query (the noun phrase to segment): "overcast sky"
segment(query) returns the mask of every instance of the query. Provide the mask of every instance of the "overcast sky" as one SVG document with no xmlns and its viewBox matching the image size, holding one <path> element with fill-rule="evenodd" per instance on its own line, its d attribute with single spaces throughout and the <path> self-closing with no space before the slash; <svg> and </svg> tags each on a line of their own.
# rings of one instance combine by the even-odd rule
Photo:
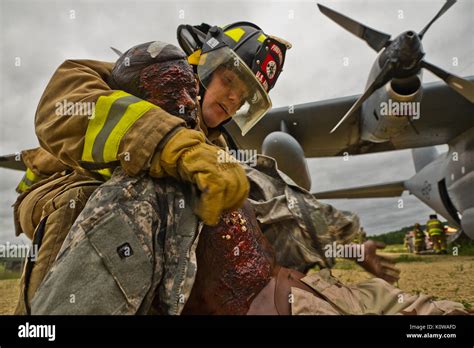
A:
<svg viewBox="0 0 474 348">
<path fill-rule="evenodd" d="M 91 59 L 113 61 L 117 58 L 108 46 L 123 50 L 140 43 L 157 40 L 176 44 L 176 27 L 180 24 L 198 24 L 202 22 L 221 25 L 242 20 L 255 22 L 268 33 L 285 38 L 293 44 L 293 49 L 288 52 L 285 69 L 271 95 L 275 107 L 362 93 L 368 73 L 376 55 L 364 42 L 346 32 L 319 12 L 314 1 L 173 1 L 46 1 L 0 0 L 0 66 L 1 70 L 0 109 L 0 154 L 8 154 L 38 145 L 33 124 L 35 110 L 41 94 L 56 67 L 67 59 Z M 313 191 L 319 191 L 407 179 L 415 173 L 409 150 L 353 157 L 346 163 L 341 158 L 309 159 L 313 182 Z M 427 59 L 432 63 L 460 76 L 474 75 L 474 49 L 473 36 L 474 0 L 461 0 L 430 28 L 423 41 Z M 337 1 L 321 0 L 322 3 L 378 30 L 395 35 L 409 29 L 419 31 L 443 5 L 444 0 L 363 0 Z M 406 196 L 404 209 L 397 209 L 397 199 L 347 200 L 330 201 L 337 207 L 357 212 L 369 234 L 385 232 L 419 221 L 425 221 L 430 209 L 413 197 Z M 14 241 L 11 205 L 16 197 L 14 190 L 23 173 L 0 169 L 0 241 Z M 436 81 L 436 77 L 427 71 L 424 75 L 424 82 Z M 343 66 L 343 57 L 349 57 L 349 66 Z M 458 57 L 458 66 L 452 66 L 453 57 Z M 21 66 L 14 66 L 20 58 Z"/>
</svg>

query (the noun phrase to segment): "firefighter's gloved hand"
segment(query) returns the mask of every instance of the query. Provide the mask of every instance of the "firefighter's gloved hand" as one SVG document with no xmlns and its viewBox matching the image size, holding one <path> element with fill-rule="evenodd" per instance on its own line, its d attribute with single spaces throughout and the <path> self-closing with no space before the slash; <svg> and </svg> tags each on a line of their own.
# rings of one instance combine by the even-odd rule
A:
<svg viewBox="0 0 474 348">
<path fill-rule="evenodd" d="M 204 134 L 194 130 L 183 128 L 174 134 L 165 144 L 161 152 L 156 154 L 150 170 L 152 176 L 162 177 L 167 174 L 176 178 L 196 184 L 201 194 L 195 213 L 208 225 L 216 225 L 222 212 L 228 210 L 234 210 L 239 208 L 248 196 L 249 184 L 244 170 L 238 162 L 217 146 L 206 144 Z"/>
</svg>

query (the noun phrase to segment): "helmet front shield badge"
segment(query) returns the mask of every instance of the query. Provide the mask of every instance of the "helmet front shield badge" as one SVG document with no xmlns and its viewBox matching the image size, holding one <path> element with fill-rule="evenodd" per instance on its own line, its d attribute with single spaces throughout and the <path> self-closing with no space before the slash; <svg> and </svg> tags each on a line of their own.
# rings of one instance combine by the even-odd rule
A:
<svg viewBox="0 0 474 348">
<path fill-rule="evenodd" d="M 201 82 L 206 89 L 213 78 L 220 79 L 220 85 L 229 90 L 228 94 L 233 94 L 238 101 L 238 106 L 233 110 L 226 110 L 240 128 L 243 136 L 266 114 L 272 105 L 267 92 L 254 73 L 236 53 L 226 45 L 222 45 L 214 38 L 210 38 L 210 44 L 215 44 L 215 48 L 211 50 L 207 50 L 203 49 L 197 68 L 197 73 Z"/>
</svg>

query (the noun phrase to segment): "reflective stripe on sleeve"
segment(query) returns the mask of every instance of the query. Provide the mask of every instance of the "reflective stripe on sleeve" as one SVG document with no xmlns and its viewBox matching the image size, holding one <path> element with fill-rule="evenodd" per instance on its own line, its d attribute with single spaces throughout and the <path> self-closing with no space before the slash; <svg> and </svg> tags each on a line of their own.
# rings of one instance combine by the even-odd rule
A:
<svg viewBox="0 0 474 348">
<path fill-rule="evenodd" d="M 138 98 L 132 95 L 122 91 L 117 91 L 108 96 L 102 96 L 97 100 L 97 104 L 93 115 L 89 122 L 85 138 L 82 160 L 87 162 L 102 163 L 106 163 L 116 161 L 121 140 L 131 126 L 148 111 L 153 108 L 158 108 L 158 106 Z"/>
</svg>

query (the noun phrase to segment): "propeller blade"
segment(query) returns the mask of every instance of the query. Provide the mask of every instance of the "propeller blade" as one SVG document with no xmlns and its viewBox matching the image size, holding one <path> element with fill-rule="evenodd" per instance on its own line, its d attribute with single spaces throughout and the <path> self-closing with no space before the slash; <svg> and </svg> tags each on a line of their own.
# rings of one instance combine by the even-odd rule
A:
<svg viewBox="0 0 474 348">
<path fill-rule="evenodd" d="M 123 53 L 117 49 L 113 47 L 110 47 L 112 51 L 118 55 L 119 57 L 122 56 Z"/>
<path fill-rule="evenodd" d="M 420 66 L 430 71 L 436 75 L 444 81 L 453 89 L 464 97 L 472 103 L 474 103 L 474 83 L 459 77 L 455 75 L 453 75 L 446 71 L 434 65 L 423 60 Z"/>
<path fill-rule="evenodd" d="M 378 75 L 371 84 L 359 98 L 351 107 L 336 125 L 330 132 L 330 135 L 349 117 L 359 108 L 366 99 L 368 99 L 373 92 L 388 82 L 391 78 L 391 72 L 394 66 L 394 64 L 388 60 L 387 60 L 384 66 Z"/>
<path fill-rule="evenodd" d="M 451 6 L 455 4 L 457 0 L 447 0 L 446 2 L 440 10 L 432 20 L 422 29 L 418 35 L 419 35 L 420 39 L 422 39 L 424 35 L 431 25 L 448 10 Z"/>
<path fill-rule="evenodd" d="M 333 10 L 320 4 L 316 4 L 321 12 L 335 22 L 353 34 L 366 41 L 368 45 L 378 52 L 390 42 L 390 35 L 377 31 L 360 23 Z"/>
<path fill-rule="evenodd" d="M 4 168 L 16 170 L 25 171 L 26 170 L 26 166 L 24 164 L 21 160 L 19 161 L 16 159 L 18 155 L 17 154 L 14 154 L 10 155 L 0 156 L 0 168 Z"/>
</svg>

